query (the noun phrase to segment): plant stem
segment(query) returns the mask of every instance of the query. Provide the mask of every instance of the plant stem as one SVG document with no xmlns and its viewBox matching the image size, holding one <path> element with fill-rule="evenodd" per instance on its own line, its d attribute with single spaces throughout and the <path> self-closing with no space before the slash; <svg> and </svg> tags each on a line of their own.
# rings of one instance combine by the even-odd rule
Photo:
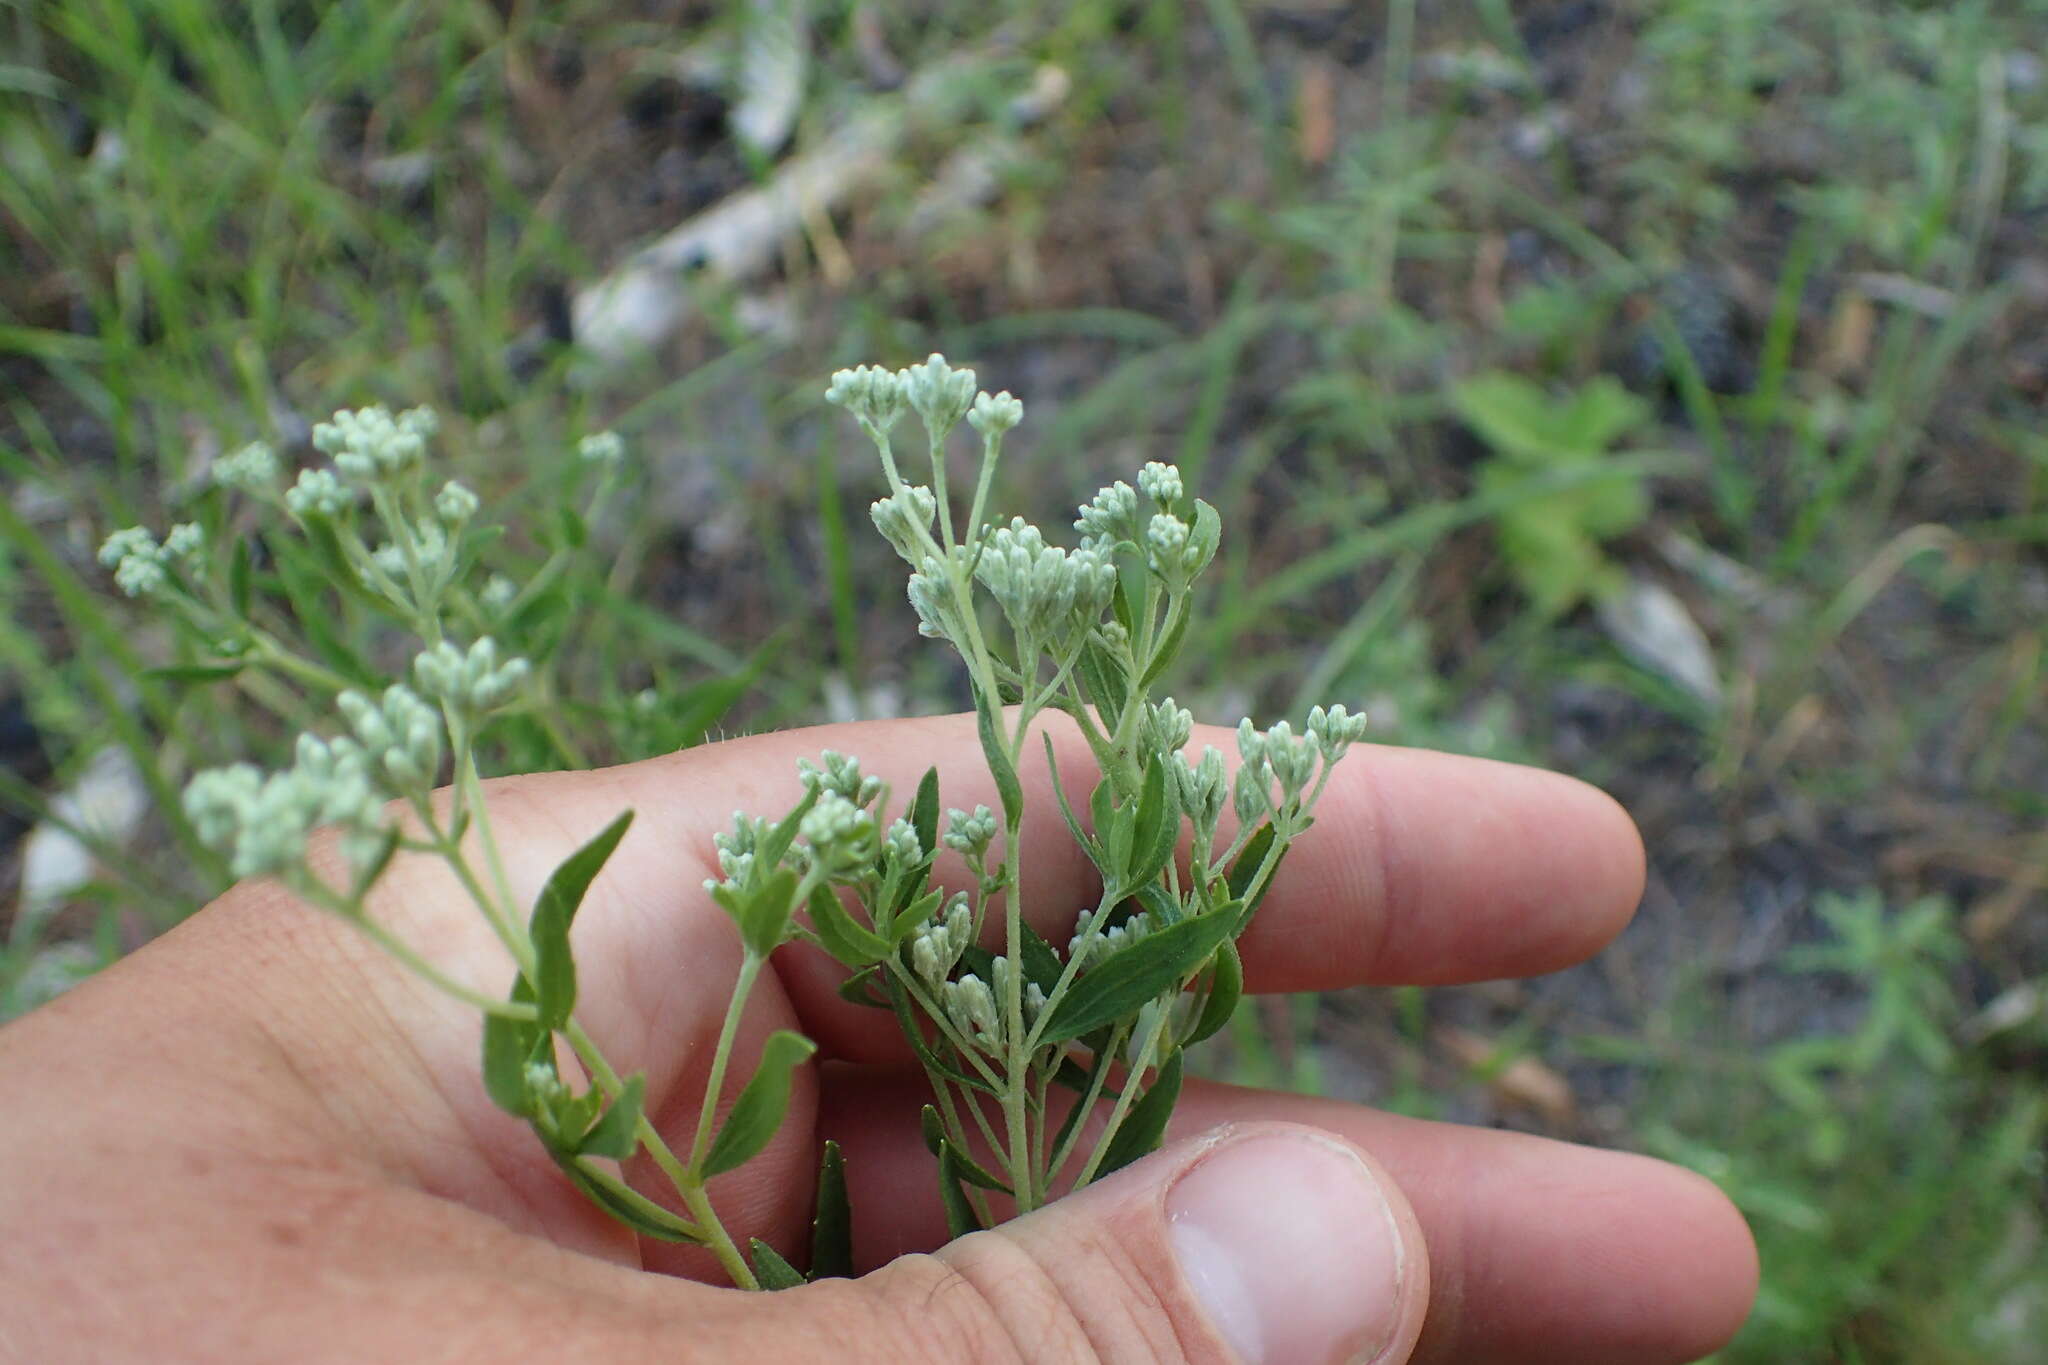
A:
<svg viewBox="0 0 2048 1365">
<path fill-rule="evenodd" d="M 635 1133 L 639 1141 L 679 1195 L 707 1241 L 708 1246 L 737 1289 L 758 1290 L 758 1281 L 709 1201 L 701 1177 L 694 1176 L 678 1160 L 651 1120 L 643 1114 Z M 623 1087 L 623 1081 L 582 1026 L 572 1019 L 564 1031 L 577 1055 L 605 1094 L 615 1096 Z"/>
<path fill-rule="evenodd" d="M 1105 1128 L 1092 1154 L 1074 1183 L 1076 1189 L 1088 1184 L 1106 1156 L 1111 1143 L 1140 1089 L 1139 1082 L 1144 1072 L 1149 1066 L 1161 1033 L 1171 1013 L 1169 1000 L 1168 1007 L 1160 1009 L 1141 1047 L 1140 1054 L 1146 1061 L 1130 1070 Z"/>
<path fill-rule="evenodd" d="M 710 1144 L 716 1109 L 739 1021 L 748 997 L 763 964 L 763 958 L 749 949 L 742 960 L 714 1052 L 687 1168 L 695 1180 L 702 1180 L 702 1166 Z"/>
</svg>

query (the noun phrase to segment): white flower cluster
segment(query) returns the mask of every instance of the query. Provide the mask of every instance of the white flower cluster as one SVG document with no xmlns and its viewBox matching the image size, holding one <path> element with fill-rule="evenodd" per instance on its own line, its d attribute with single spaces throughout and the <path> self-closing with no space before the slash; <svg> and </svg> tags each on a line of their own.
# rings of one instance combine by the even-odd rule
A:
<svg viewBox="0 0 2048 1365">
<path fill-rule="evenodd" d="M 922 861 L 924 850 L 916 830 L 908 820 L 899 818 L 891 823 L 882 839 L 882 850 L 885 857 L 898 866 L 911 867 Z"/>
<path fill-rule="evenodd" d="M 906 368 L 900 376 L 904 401 L 920 418 L 934 442 L 941 440 L 970 411 L 976 396 L 976 375 L 972 369 L 953 369 L 939 353 L 932 353 L 923 364 Z"/>
<path fill-rule="evenodd" d="M 906 485 L 895 493 L 870 505 L 871 518 L 877 529 L 901 557 L 915 565 L 928 556 L 928 548 L 934 543 L 930 534 L 936 512 L 936 497 L 929 488 L 921 485 Z"/>
<path fill-rule="evenodd" d="M 1136 540 L 1137 493 L 1130 485 L 1120 480 L 1099 490 L 1094 499 L 1080 507 L 1073 527 L 1083 535 L 1082 546 L 1103 551 L 1118 542 Z"/>
<path fill-rule="evenodd" d="M 799 824 L 799 831 L 809 846 L 809 855 L 828 876 L 839 877 L 867 871 L 874 863 L 877 841 L 876 823 L 873 814 L 836 790 L 825 790 Z"/>
<path fill-rule="evenodd" d="M 1366 716 L 1349 714 L 1341 705 L 1327 709 L 1318 706 L 1310 712 L 1303 734 L 1296 736 L 1289 722 L 1278 722 L 1262 734 L 1254 729 L 1249 718 L 1241 721 L 1236 738 L 1242 760 L 1237 776 L 1233 805 L 1241 821 L 1248 823 L 1301 797 L 1315 777 L 1318 761 L 1328 770 L 1365 734 Z M 1271 789 L 1277 784 L 1280 795 L 1276 803 Z"/>
<path fill-rule="evenodd" d="M 720 869 L 728 886 L 741 887 L 750 884 L 754 874 L 757 849 L 768 833 L 769 825 L 766 820 L 749 816 L 740 810 L 733 813 L 733 829 L 730 833 L 720 832 L 713 836 Z M 721 885 L 718 879 L 710 879 L 704 883 L 708 891 Z"/>
<path fill-rule="evenodd" d="M 211 470 L 213 481 L 223 487 L 245 492 L 254 492 L 269 488 L 279 477 L 280 465 L 274 450 L 266 443 L 257 440 L 215 461 Z"/>
<path fill-rule="evenodd" d="M 1149 936 L 1154 927 L 1149 912 L 1140 912 L 1130 916 L 1121 923 L 1090 935 L 1090 928 L 1097 920 L 1097 911 L 1084 911 L 1077 921 L 1076 930 L 1068 945 L 1069 956 L 1080 960 L 1085 964 L 1102 958 Z M 1106 918 L 1108 911 L 1102 911 L 1102 916 Z"/>
<path fill-rule="evenodd" d="M 356 410 L 337 411 L 330 422 L 317 424 L 313 431 L 313 445 L 333 458 L 334 467 L 348 480 L 365 484 L 389 480 L 420 467 L 428 440 L 438 431 L 438 419 L 431 409 L 419 406 L 395 415 L 380 405 Z"/>
<path fill-rule="evenodd" d="M 577 447 L 579 458 L 586 464 L 603 467 L 614 467 L 623 462 L 625 452 L 624 441 L 614 432 L 606 430 L 583 437 Z"/>
<path fill-rule="evenodd" d="M 997 957 L 991 964 L 991 981 L 983 982 L 975 973 L 967 973 L 957 981 L 947 982 L 941 990 L 941 1003 L 956 1030 L 987 1054 L 1001 1055 L 1006 1035 L 999 1003 L 1008 993 L 1010 964 L 1007 958 Z M 1044 1009 L 1047 997 L 1036 982 L 1026 982 L 1022 998 L 1024 1022 L 1028 1027 Z"/>
<path fill-rule="evenodd" d="M 967 415 L 968 424 L 985 438 L 993 440 L 1020 424 L 1023 416 L 1023 403 L 1005 391 L 992 396 L 984 391 L 977 395 Z"/>
<path fill-rule="evenodd" d="M 423 694 L 470 718 L 482 715 L 508 703 L 531 674 L 531 666 L 524 658 L 514 657 L 500 661 L 495 641 L 486 636 L 472 643 L 466 651 L 445 640 L 422 652 L 414 661 L 413 674 Z"/>
<path fill-rule="evenodd" d="M 949 809 L 947 813 L 948 828 L 941 840 L 947 847 L 970 857 L 979 858 L 985 855 L 999 828 L 997 818 L 988 806 L 978 804 L 971 813 L 958 809 Z"/>
<path fill-rule="evenodd" d="M 1143 705 L 1138 720 L 1138 740 L 1141 751 L 1163 755 L 1176 755 L 1187 746 L 1192 737 L 1193 717 L 1191 712 L 1180 707 L 1171 696 L 1158 703 Z"/>
<path fill-rule="evenodd" d="M 318 518 L 332 519 L 340 516 L 353 506 L 359 496 L 356 490 L 342 483 L 333 470 L 324 467 L 301 471 L 295 483 L 285 494 L 286 508 L 293 516 L 302 522 Z"/>
<path fill-rule="evenodd" d="M 198 773 L 184 790 L 183 807 L 202 843 L 228 855 L 231 874 L 238 878 L 285 873 L 303 863 L 309 834 L 318 825 L 339 824 L 344 828 L 343 852 L 352 867 L 360 871 L 379 853 L 385 840 L 382 796 L 372 779 L 370 758 L 363 747 L 345 738 L 325 741 L 307 734 L 299 738 L 295 766 L 267 776 L 248 763 Z"/>
<path fill-rule="evenodd" d="M 1184 485 L 1179 469 L 1174 465 L 1153 461 L 1146 464 L 1137 476 L 1138 490 L 1162 508 L 1171 508 L 1180 502 L 1184 495 Z"/>
<path fill-rule="evenodd" d="M 114 570 L 116 584 L 129 598 L 154 596 L 171 586 L 173 570 L 192 570 L 201 566 L 206 545 L 205 531 L 195 523 L 183 523 L 173 526 L 160 545 L 144 527 L 129 527 L 110 534 L 98 550 L 99 563 Z"/>
<path fill-rule="evenodd" d="M 443 728 L 440 713 L 404 683 L 391 684 L 377 700 L 353 689 L 339 694 L 335 703 L 349 724 L 372 766 L 386 774 L 398 794 L 423 793 L 437 777 L 442 754 Z"/>
<path fill-rule="evenodd" d="M 866 807 L 880 795 L 884 784 L 879 777 L 862 774 L 859 759 L 831 750 L 823 750 L 818 765 L 800 757 L 797 763 L 800 783 L 807 791 L 822 788 L 825 793 L 836 795 L 857 806 Z"/>
<path fill-rule="evenodd" d="M 1182 808 L 1193 825 L 1200 843 L 1205 844 L 1212 839 L 1229 791 L 1229 784 L 1224 755 L 1213 746 L 1205 745 L 1199 760 L 1191 765 L 1183 754 L 1175 753 L 1167 774 L 1176 784 Z"/>
<path fill-rule="evenodd" d="M 919 633 L 927 637 L 945 639 L 958 643 L 965 636 L 952 586 L 956 578 L 964 576 L 975 562 L 973 548 L 957 544 L 945 558 L 926 553 L 907 583 L 907 596 L 919 620 Z"/>
<path fill-rule="evenodd" d="M 997 394 L 977 393 L 975 371 L 951 366 L 935 352 L 924 363 L 897 371 L 866 365 L 835 372 L 826 392 L 827 401 L 845 408 L 876 436 L 888 433 L 906 409 L 916 412 L 936 444 L 963 419 L 991 443 L 1022 422 L 1023 403 L 1006 392 Z"/>
<path fill-rule="evenodd" d="M 971 941 L 972 919 L 965 893 L 955 893 L 942 912 L 934 914 L 909 940 L 911 964 L 918 976 L 934 991 L 940 990 Z"/>
<path fill-rule="evenodd" d="M 1039 530 L 1019 517 L 991 532 L 983 542 L 974 573 L 1004 612 L 1028 654 L 1034 645 L 1054 644 L 1079 634 L 1073 627 L 1094 625 L 1117 581 L 1113 562 L 1089 549 L 1068 550 L 1047 544 Z"/>
<path fill-rule="evenodd" d="M 879 433 L 887 433 L 900 418 L 904 409 L 903 375 L 879 366 L 862 365 L 851 369 L 842 369 L 833 374 L 825 396 L 828 402 L 844 407 L 864 425 Z"/>
<path fill-rule="evenodd" d="M 436 496 L 434 502 L 435 513 L 451 531 L 465 524 L 474 516 L 480 505 L 480 500 L 474 492 L 458 482 L 451 480 L 446 482 Z"/>
</svg>

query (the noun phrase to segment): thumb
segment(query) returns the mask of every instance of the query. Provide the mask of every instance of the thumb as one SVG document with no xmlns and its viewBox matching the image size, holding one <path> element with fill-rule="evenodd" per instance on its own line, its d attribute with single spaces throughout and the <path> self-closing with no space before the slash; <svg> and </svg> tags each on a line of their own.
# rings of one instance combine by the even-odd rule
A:
<svg viewBox="0 0 2048 1365">
<path fill-rule="evenodd" d="M 840 1359 L 897 1362 L 975 1361 L 1242 1362 L 1246 1365 L 1396 1365 L 1410 1358 L 1428 1299 L 1428 1262 L 1414 1213 L 1384 1171 L 1354 1146 L 1312 1127 L 1262 1122 L 1227 1126 L 1161 1151 L 1075 1194 L 1005 1225 L 958 1240 L 931 1256 L 905 1256 L 859 1281 L 825 1281 L 761 1302 L 760 1340 L 774 1359 L 782 1348 L 829 1346 Z"/>
</svg>

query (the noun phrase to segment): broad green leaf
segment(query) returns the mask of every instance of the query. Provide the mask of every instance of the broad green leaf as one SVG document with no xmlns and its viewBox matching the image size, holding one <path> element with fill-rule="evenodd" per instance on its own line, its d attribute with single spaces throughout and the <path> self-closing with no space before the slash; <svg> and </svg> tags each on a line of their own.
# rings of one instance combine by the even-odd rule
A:
<svg viewBox="0 0 2048 1365">
<path fill-rule="evenodd" d="M 1240 918 L 1234 902 L 1156 931 L 1136 943 L 1119 949 L 1079 978 L 1051 1012 L 1040 1041 L 1050 1043 L 1066 1041 L 1133 1013 L 1145 1003 L 1178 989 L 1234 931 Z"/>
<path fill-rule="evenodd" d="M 633 811 L 625 812 L 555 869 L 537 899 L 529 927 L 536 955 L 535 987 L 541 1026 L 551 1032 L 566 1023 L 574 1008 L 577 990 L 575 966 L 568 936 L 573 919 L 592 880 L 607 861 L 633 820 Z"/>
<path fill-rule="evenodd" d="M 821 943 L 831 955 L 845 966 L 859 968 L 870 966 L 885 959 L 891 950 L 889 942 L 857 922 L 845 908 L 836 892 L 829 886 L 821 884 L 813 889 L 809 902 L 812 923 Z"/>
<path fill-rule="evenodd" d="M 646 1086 L 645 1074 L 636 1074 L 627 1080 L 621 1092 L 611 1103 L 595 1126 L 591 1128 L 578 1145 L 579 1154 L 621 1159 L 629 1157 L 638 1145 L 637 1128 L 643 1112 Z"/>
<path fill-rule="evenodd" d="M 996 783 L 1006 823 L 1006 829 L 1015 829 L 1022 817 L 1023 794 L 1015 768 L 1000 739 L 995 711 L 996 699 L 984 697 L 976 688 L 976 705 L 978 734 L 989 770 Z"/>
<path fill-rule="evenodd" d="M 962 1176 L 957 1155 L 948 1143 L 941 1148 L 938 1172 L 941 1196 L 946 1216 L 949 1238 L 958 1238 L 980 1229 L 980 1225 L 962 1186 Z"/>
<path fill-rule="evenodd" d="M 1224 1028 L 1234 1011 L 1243 992 L 1243 974 L 1241 958 L 1234 940 L 1226 940 L 1219 949 L 1213 964 L 1211 983 L 1201 1011 L 1188 1033 L 1182 1040 L 1182 1046 L 1188 1046 L 1205 1040 Z"/>
<path fill-rule="evenodd" d="M 918 838 L 921 849 L 929 856 L 938 849 L 938 834 L 940 818 L 940 803 L 937 767 L 930 767 L 922 778 L 911 803 L 909 820 Z"/>
<path fill-rule="evenodd" d="M 1113 1136 L 1097 1173 L 1097 1178 L 1109 1174 L 1158 1149 L 1180 1093 L 1182 1077 L 1182 1050 L 1176 1047 L 1153 1081 L 1129 1110 Z"/>
<path fill-rule="evenodd" d="M 789 1101 L 794 1070 L 816 1052 L 816 1043 L 792 1031 L 778 1030 L 768 1037 L 755 1072 L 732 1107 L 705 1157 L 704 1174 L 714 1176 L 739 1166 L 763 1150 L 782 1123 Z"/>
<path fill-rule="evenodd" d="M 803 1274 L 797 1270 L 771 1246 L 758 1238 L 751 1238 L 749 1245 L 753 1271 L 762 1290 L 776 1291 L 800 1287 L 808 1282 Z"/>
<path fill-rule="evenodd" d="M 764 958 L 779 948 L 788 930 L 788 919 L 797 909 L 797 870 L 793 868 L 776 868 L 765 881 L 744 893 L 746 903 L 739 916 L 739 935 L 755 958 Z"/>
<path fill-rule="evenodd" d="M 828 1139 L 824 1144 L 812 1229 L 811 1279 L 851 1277 L 853 1273 L 851 1215 L 846 1183 L 844 1161 L 839 1144 Z"/>
<path fill-rule="evenodd" d="M 1087 699 L 1105 716 L 1113 717 L 1122 714 L 1129 692 L 1128 679 L 1121 661 L 1091 637 L 1084 645 L 1077 663 L 1076 671 Z"/>
<path fill-rule="evenodd" d="M 526 1068 L 541 1039 L 547 1036 L 537 1022 L 493 1014 L 485 1016 L 482 1043 L 482 1074 L 486 1090 L 493 1102 L 507 1112 L 521 1118 L 530 1117 L 533 1108 L 527 1085 Z M 514 979 L 509 998 L 513 1004 L 530 1004 L 534 1000 L 531 988 L 523 976 Z"/>
</svg>

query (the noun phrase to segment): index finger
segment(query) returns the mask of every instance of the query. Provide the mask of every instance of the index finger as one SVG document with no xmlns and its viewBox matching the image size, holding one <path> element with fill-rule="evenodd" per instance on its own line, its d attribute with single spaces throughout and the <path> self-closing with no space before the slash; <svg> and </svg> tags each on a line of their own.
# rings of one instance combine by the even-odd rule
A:
<svg viewBox="0 0 2048 1365">
<path fill-rule="evenodd" d="M 1548 972 L 1581 960 L 1608 942 L 1630 919 L 1643 885 L 1643 850 L 1631 820 L 1610 797 L 1575 779 L 1515 765 L 1416 750 L 1360 744 L 1336 768 L 1310 830 L 1298 839 L 1241 943 L 1248 988 L 1264 992 L 1324 989 L 1359 984 L 1439 984 Z M 907 793 L 927 766 L 937 766 L 945 806 L 997 805 L 969 715 L 821 727 L 733 741 L 663 762 L 710 764 L 708 788 L 771 815 L 794 796 L 794 761 L 828 747 L 861 757 L 865 767 Z M 1100 880 L 1059 819 L 1045 763 L 1026 761 L 1021 773 L 1026 799 L 1022 852 L 1025 907 L 1033 926 L 1054 942 L 1064 942 L 1079 911 L 1095 904 Z M 822 953 L 798 947 L 777 965 L 798 1009 L 821 1043 L 842 1056 L 874 1060 L 874 1012 L 847 1004 L 835 992 L 845 972 Z M 1068 801 L 1082 811 L 1097 769 L 1074 725 L 1057 716 L 1047 723 Z M 1231 731 L 1199 726 L 1194 740 L 1231 751 Z"/>
</svg>

